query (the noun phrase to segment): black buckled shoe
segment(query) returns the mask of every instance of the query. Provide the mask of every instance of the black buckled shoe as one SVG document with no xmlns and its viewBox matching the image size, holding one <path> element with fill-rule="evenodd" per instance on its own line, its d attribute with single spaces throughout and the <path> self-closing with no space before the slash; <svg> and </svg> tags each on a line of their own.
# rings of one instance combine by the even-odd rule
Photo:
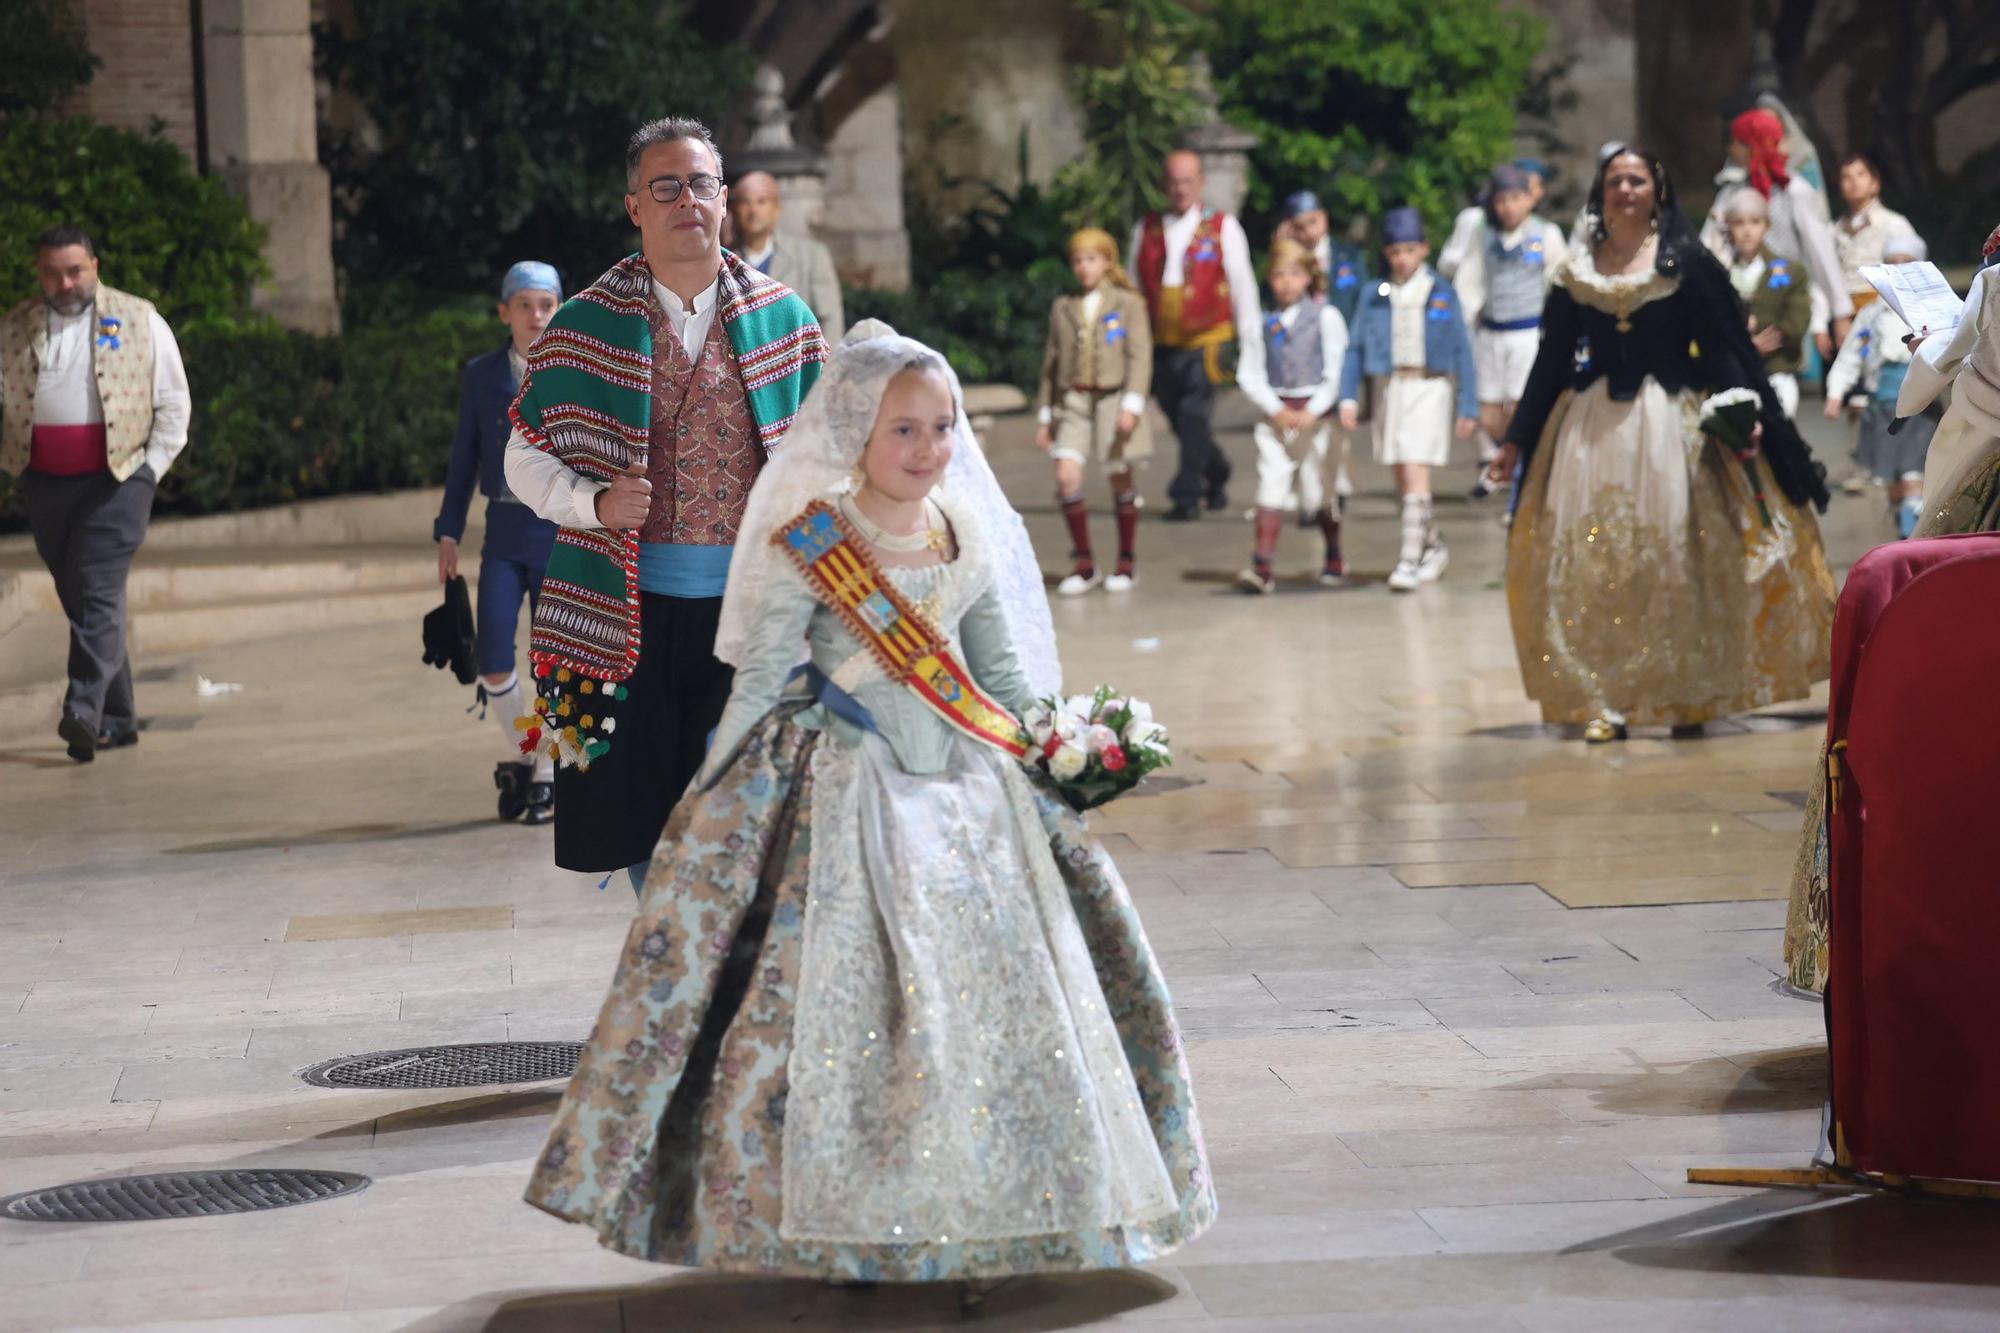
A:
<svg viewBox="0 0 2000 1333">
<path fill-rule="evenodd" d="M 512 822 L 521 818 L 528 808 L 528 792 L 532 770 L 532 764 L 509 761 L 502 761 L 495 765 L 494 782 L 499 792 L 497 807 L 498 818 L 504 822 Z"/>
<path fill-rule="evenodd" d="M 522 822 L 528 825 L 540 825 L 552 822 L 555 816 L 553 782 L 530 782 L 526 788 L 526 809 Z"/>
</svg>

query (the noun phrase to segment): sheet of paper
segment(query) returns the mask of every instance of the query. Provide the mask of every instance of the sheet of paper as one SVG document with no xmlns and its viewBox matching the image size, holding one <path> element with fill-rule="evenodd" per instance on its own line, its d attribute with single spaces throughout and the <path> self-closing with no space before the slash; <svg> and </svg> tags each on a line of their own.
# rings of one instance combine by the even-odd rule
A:
<svg viewBox="0 0 2000 1333">
<path fill-rule="evenodd" d="M 1902 264 L 1862 266 L 1859 271 L 1889 305 L 1913 330 L 1935 334 L 1956 328 L 1964 304 L 1936 266 L 1928 261 Z"/>
</svg>

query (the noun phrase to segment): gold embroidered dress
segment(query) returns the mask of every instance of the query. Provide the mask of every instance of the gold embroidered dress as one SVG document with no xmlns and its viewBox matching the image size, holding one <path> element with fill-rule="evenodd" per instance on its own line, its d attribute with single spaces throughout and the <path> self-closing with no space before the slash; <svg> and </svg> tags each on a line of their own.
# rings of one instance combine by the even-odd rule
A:
<svg viewBox="0 0 2000 1333">
<path fill-rule="evenodd" d="M 1766 389 L 1759 366 L 1741 363 L 1736 336 L 1717 321 L 1740 317 L 1732 302 L 1711 290 L 1726 274 L 1687 271 L 1707 256 L 1673 254 L 1636 275 L 1603 275 L 1588 248 L 1580 248 L 1558 269 L 1544 318 L 1544 342 L 1508 437 L 1527 457 L 1518 513 L 1510 532 L 1507 591 L 1524 686 L 1549 723 L 1572 724 L 1603 718 L 1639 724 L 1694 724 L 1808 694 L 1827 675 L 1834 589 L 1813 511 L 1787 497 L 1763 456 L 1754 462 L 1757 485 L 1731 452 L 1699 431 L 1699 402 L 1707 394 L 1736 385 Z"/>
</svg>

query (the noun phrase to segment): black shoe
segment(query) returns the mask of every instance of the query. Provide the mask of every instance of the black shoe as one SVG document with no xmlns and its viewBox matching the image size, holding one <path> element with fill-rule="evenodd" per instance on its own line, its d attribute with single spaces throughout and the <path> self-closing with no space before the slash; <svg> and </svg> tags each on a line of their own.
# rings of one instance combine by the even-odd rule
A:
<svg viewBox="0 0 2000 1333">
<path fill-rule="evenodd" d="M 498 818 L 504 822 L 512 822 L 521 818 L 528 806 L 529 779 L 532 773 L 532 764 L 502 761 L 495 765 L 494 782 L 499 792 L 497 807 Z"/>
<path fill-rule="evenodd" d="M 58 724 L 58 736 L 66 742 L 68 755 L 79 764 L 93 762 L 99 742 L 96 732 L 74 716 L 65 714 Z"/>
<path fill-rule="evenodd" d="M 1220 511 L 1227 508 L 1228 502 L 1226 487 L 1218 485 L 1208 491 L 1205 502 L 1208 510 L 1213 511 Z"/>
<path fill-rule="evenodd" d="M 139 739 L 139 730 L 135 727 L 114 732 L 110 731 L 100 732 L 97 737 L 97 749 L 102 750 L 122 748 L 138 744 Z"/>
<path fill-rule="evenodd" d="M 1201 509 L 1194 505 L 1176 502 L 1169 511 L 1162 516 L 1164 521 L 1179 523 L 1197 520 L 1201 517 Z"/>
<path fill-rule="evenodd" d="M 1700 723 L 1674 725 L 1671 729 L 1671 737 L 1676 740 L 1699 739 L 1705 735 L 1705 725 Z"/>
<path fill-rule="evenodd" d="M 554 792 L 552 783 L 530 781 L 525 790 L 526 808 L 522 821 L 526 825 L 539 825 L 552 822 L 554 818 Z"/>
</svg>

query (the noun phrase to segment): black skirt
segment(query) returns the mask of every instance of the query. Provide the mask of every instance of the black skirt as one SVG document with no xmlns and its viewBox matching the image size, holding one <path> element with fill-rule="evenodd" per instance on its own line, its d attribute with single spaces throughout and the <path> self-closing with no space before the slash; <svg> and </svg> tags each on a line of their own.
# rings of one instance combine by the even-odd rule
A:
<svg viewBox="0 0 2000 1333">
<path fill-rule="evenodd" d="M 734 673 L 713 652 L 722 598 L 689 599 L 641 594 L 641 655 L 627 684 L 628 697 L 618 703 L 609 750 L 584 772 L 567 765 L 558 769 L 556 781 L 555 861 L 562 869 L 595 873 L 615 871 L 650 859 L 671 810 L 699 768 L 728 698 Z"/>
</svg>

